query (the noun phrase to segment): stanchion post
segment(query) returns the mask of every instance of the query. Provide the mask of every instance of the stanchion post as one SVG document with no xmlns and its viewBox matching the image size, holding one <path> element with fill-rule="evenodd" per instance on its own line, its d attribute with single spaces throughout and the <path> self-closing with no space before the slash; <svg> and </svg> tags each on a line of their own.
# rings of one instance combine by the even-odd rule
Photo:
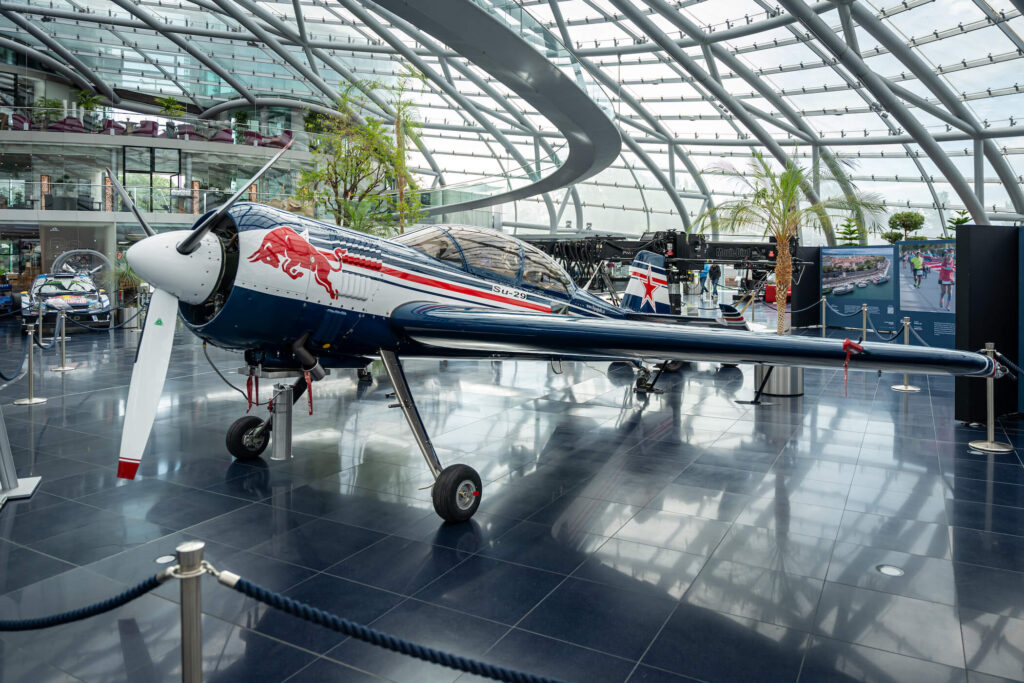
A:
<svg viewBox="0 0 1024 683">
<path fill-rule="evenodd" d="M 28 350 L 28 364 L 27 371 L 28 393 L 27 398 L 18 399 L 14 401 L 14 405 L 34 405 L 44 403 L 48 399 L 34 396 L 34 350 L 33 346 L 34 342 L 35 323 L 29 321 L 26 326 Z"/>
<path fill-rule="evenodd" d="M 293 397 L 293 389 L 291 384 L 282 383 L 274 385 L 273 417 L 273 428 L 271 432 L 271 461 L 284 461 L 292 458 L 292 433 Z M 306 389 L 311 391 L 311 387 Z"/>
<path fill-rule="evenodd" d="M 73 370 L 75 368 L 66 364 L 66 327 L 67 323 L 66 312 L 62 310 L 59 313 L 59 322 L 61 330 L 60 346 L 61 356 L 60 365 L 56 367 L 52 367 L 51 370 L 58 372 L 65 372 Z"/>
<path fill-rule="evenodd" d="M 904 380 L 902 385 L 893 385 L 890 389 L 897 391 L 911 393 L 920 391 L 919 387 L 909 384 L 909 373 L 904 373 Z M 905 341 L 905 345 L 910 345 L 911 322 L 909 317 L 903 317 L 903 325 Z"/>
<path fill-rule="evenodd" d="M 986 415 L 987 437 L 985 441 L 977 440 L 968 442 L 969 447 L 976 450 L 993 453 L 998 452 L 1010 452 L 1014 449 L 1010 444 L 995 441 L 995 423 L 994 376 L 989 376 L 986 380 Z M 995 350 L 994 343 L 986 343 L 984 353 L 994 360 L 995 356 Z"/>
<path fill-rule="evenodd" d="M 862 303 L 861 309 L 862 313 L 862 341 L 867 341 L 868 316 L 868 306 L 866 303 Z"/>
<path fill-rule="evenodd" d="M 202 683 L 202 677 L 201 582 L 202 577 L 206 572 L 202 564 L 205 543 L 201 541 L 187 541 L 176 547 L 178 568 L 176 576 L 180 579 L 181 585 L 180 592 L 182 672 L 182 683 Z"/>
<path fill-rule="evenodd" d="M 823 295 L 821 299 L 821 321 L 821 334 L 822 338 L 825 338 L 827 334 L 826 313 L 827 300 L 826 296 Z"/>
</svg>

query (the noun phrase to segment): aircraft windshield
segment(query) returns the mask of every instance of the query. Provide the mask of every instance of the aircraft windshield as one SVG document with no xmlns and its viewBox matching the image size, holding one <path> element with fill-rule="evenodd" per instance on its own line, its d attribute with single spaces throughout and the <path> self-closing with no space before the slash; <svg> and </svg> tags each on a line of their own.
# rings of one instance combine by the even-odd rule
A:
<svg viewBox="0 0 1024 683">
<path fill-rule="evenodd" d="M 559 264 L 546 254 L 535 247 L 524 243 L 523 247 L 525 254 L 525 262 L 522 280 L 523 284 L 530 285 L 546 291 L 568 295 L 571 287 L 571 279 Z"/>
<path fill-rule="evenodd" d="M 438 227 L 428 227 L 396 237 L 394 241 L 411 247 L 433 258 L 440 260 L 465 271 L 465 264 L 457 247 L 446 231 Z"/>
</svg>

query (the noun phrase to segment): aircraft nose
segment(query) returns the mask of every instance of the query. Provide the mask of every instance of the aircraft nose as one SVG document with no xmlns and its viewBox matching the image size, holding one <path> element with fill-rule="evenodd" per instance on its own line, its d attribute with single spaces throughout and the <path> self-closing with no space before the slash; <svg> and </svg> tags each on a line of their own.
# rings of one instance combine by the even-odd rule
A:
<svg viewBox="0 0 1024 683">
<path fill-rule="evenodd" d="M 202 303 L 213 293 L 220 275 L 223 261 L 220 243 L 216 236 L 207 233 L 195 251 L 186 255 L 179 254 L 176 247 L 192 231 L 174 231 L 159 234 L 145 238 L 128 249 L 125 256 L 127 262 L 140 278 L 157 288 L 169 292 L 182 301 L 192 304 Z"/>
</svg>

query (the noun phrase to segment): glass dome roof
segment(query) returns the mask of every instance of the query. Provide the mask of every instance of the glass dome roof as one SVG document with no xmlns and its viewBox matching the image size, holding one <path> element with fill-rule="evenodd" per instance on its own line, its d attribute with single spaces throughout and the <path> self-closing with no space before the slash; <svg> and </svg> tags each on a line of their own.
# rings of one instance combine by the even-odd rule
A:
<svg viewBox="0 0 1024 683">
<path fill-rule="evenodd" d="M 722 166 L 744 169 L 754 152 L 812 169 L 849 161 L 851 178 L 862 191 L 881 194 L 890 211 L 913 209 L 926 214 L 926 234 L 937 237 L 953 213 L 965 208 L 976 223 L 1024 221 L 1024 193 L 1020 189 L 1024 131 L 1019 117 L 1024 0 L 853 0 L 846 2 L 802 0 L 523 0 L 472 0 L 573 78 L 613 117 L 623 137 L 622 153 L 606 170 L 569 188 L 498 206 L 505 227 L 529 234 L 539 231 L 636 233 L 660 229 L 688 229 L 703 210 L 741 192 Z M 302 0 L 17 0 L 0 8 L 0 52 L 14 65 L 43 54 L 65 66 L 78 80 L 116 105 L 130 109 L 150 96 L 176 96 L 194 113 L 262 103 L 286 106 L 330 105 L 343 83 L 374 81 L 394 83 L 410 63 L 426 77 L 410 86 L 423 141 L 410 163 L 420 171 L 421 186 L 493 194 L 566 161 L 567 142 L 553 123 L 486 71 L 375 2 Z M 815 182 L 814 195 L 829 196 L 839 189 Z M 370 103 L 371 112 L 387 120 L 391 111 Z"/>
</svg>

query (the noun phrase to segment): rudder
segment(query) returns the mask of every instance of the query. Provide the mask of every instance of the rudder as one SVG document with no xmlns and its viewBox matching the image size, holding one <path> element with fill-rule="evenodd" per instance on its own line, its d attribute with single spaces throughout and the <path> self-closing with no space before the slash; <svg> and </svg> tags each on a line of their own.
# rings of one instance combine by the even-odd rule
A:
<svg viewBox="0 0 1024 683">
<path fill-rule="evenodd" d="M 630 267 L 630 278 L 620 308 L 639 313 L 672 314 L 668 290 L 664 256 L 643 249 L 636 256 Z"/>
</svg>

